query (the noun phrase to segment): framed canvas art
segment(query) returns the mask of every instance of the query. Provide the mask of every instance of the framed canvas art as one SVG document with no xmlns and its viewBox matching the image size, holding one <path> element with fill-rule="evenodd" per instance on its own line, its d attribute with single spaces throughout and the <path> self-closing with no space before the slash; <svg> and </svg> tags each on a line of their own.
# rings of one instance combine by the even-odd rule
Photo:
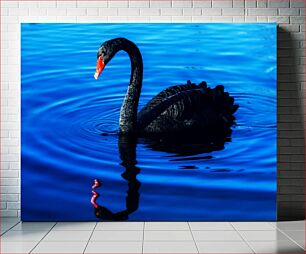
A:
<svg viewBox="0 0 306 254">
<path fill-rule="evenodd" d="M 276 220 L 276 24 L 196 24 L 150 24 L 132 23 L 118 24 L 22 23 L 21 28 L 21 211 L 23 221 L 219 221 L 257 221 Z"/>
</svg>

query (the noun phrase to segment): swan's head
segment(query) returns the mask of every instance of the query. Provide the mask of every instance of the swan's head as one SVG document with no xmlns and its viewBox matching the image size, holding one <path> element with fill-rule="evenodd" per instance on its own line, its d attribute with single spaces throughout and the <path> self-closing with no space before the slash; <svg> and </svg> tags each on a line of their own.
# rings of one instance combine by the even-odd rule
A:
<svg viewBox="0 0 306 254">
<path fill-rule="evenodd" d="M 114 49 L 113 51 L 113 46 L 111 43 L 111 41 L 107 41 L 103 43 L 98 50 L 97 54 L 97 58 L 96 71 L 94 75 L 94 78 L 97 79 L 99 79 L 98 78 L 106 65 L 115 54 Z"/>
</svg>

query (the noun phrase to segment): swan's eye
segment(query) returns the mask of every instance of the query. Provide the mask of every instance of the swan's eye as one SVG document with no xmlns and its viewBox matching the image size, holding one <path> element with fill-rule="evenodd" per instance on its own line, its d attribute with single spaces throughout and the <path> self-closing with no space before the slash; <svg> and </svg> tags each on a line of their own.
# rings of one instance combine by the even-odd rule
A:
<svg viewBox="0 0 306 254">
<path fill-rule="evenodd" d="M 103 58 L 106 54 L 107 56 L 107 52 L 105 47 L 103 45 L 101 48 L 100 46 L 97 57 L 101 57 L 100 56 Z"/>
</svg>

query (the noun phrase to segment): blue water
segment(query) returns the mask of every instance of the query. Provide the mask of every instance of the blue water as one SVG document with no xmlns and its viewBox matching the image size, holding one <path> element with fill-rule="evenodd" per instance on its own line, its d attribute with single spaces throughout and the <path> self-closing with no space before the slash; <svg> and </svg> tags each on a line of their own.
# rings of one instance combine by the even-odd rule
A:
<svg viewBox="0 0 306 254">
<path fill-rule="evenodd" d="M 103 185 L 96 190 L 100 195 L 96 202 L 114 213 L 130 209 L 127 220 L 186 220 L 221 221 L 276 220 L 276 24 L 21 24 L 22 98 L 22 124 L 21 128 L 22 166 L 22 221 L 72 221 L 99 220 L 90 201 L 92 196 L 91 189 L 94 179 L 99 179 Z M 117 37 L 125 37 L 136 43 L 142 53 L 144 65 L 144 77 L 139 110 L 160 91 L 172 85 L 185 83 L 187 79 L 199 84 L 203 79 L 212 87 L 222 83 L 240 107 L 235 114 L 237 124 L 233 126 L 231 135 L 219 146 L 196 152 L 186 149 L 182 153 L 179 147 L 169 145 L 162 147 L 141 139 L 131 142 L 122 142 L 130 149 L 121 148 L 117 133 L 120 108 L 129 82 L 130 66 L 127 54 L 123 52 L 118 53 L 107 66 L 97 82 L 93 77 L 96 63 L 96 52 L 102 42 Z M 124 178 L 123 172 L 130 176 Z"/>
</svg>

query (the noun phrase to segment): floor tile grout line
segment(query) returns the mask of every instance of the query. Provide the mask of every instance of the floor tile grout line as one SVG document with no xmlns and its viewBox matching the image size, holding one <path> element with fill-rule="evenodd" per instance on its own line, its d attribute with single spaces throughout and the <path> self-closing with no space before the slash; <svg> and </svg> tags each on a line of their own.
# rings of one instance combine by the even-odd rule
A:
<svg viewBox="0 0 306 254">
<path fill-rule="evenodd" d="M 142 248 L 141 253 L 143 254 L 144 252 L 144 241 L 145 227 L 145 222 L 143 222 L 143 233 L 142 244 Z"/>
<path fill-rule="evenodd" d="M 163 230 L 159 229 L 160 230 L 156 229 L 158 230 L 143 230 L 147 232 L 150 231 L 148 232 L 155 231 L 175 231 L 173 232 L 180 231 L 187 231 L 187 232 L 191 230 L 187 229 L 189 230 L 183 229 L 185 230 L 179 229 L 170 229 L 172 230 L 168 229 L 161 229 Z M 143 231 L 141 230 L 102 230 L 105 231 L 124 231 L 122 232 L 127 231 Z M 101 230 L 96 230 L 99 231 L 103 231 Z M 196 230 L 194 231 L 198 231 L 200 230 Z"/>
<path fill-rule="evenodd" d="M 92 236 L 95 231 L 96 226 L 97 228 L 98 223 L 97 221 L 94 227 L 88 240 L 85 247 L 83 252 L 82 253 L 84 254 L 86 250 Z"/>
<path fill-rule="evenodd" d="M 277 230 L 284 234 L 287 238 L 300 247 L 304 250 L 305 250 L 305 248 L 295 241 L 295 240 L 285 233 L 285 231 L 280 230 L 282 229 L 277 228 Z"/>
<path fill-rule="evenodd" d="M 5 231 L 0 235 L 1 236 L 8 232 L 13 228 L 18 225 L 21 221 L 18 222 Z"/>
<path fill-rule="evenodd" d="M 55 223 L 49 230 L 37 243 L 28 253 L 32 253 L 34 250 L 45 237 L 50 233 L 52 229 L 56 226 L 57 222 L 55 222 Z"/>
<path fill-rule="evenodd" d="M 197 245 L 197 243 L 194 238 L 192 230 L 190 226 L 189 222 L 187 222 L 190 232 L 192 236 L 193 241 L 196 247 L 197 253 L 200 253 L 199 249 Z"/>
<path fill-rule="evenodd" d="M 253 253 L 257 253 L 256 252 L 249 243 L 245 238 L 244 240 L 244 237 L 240 234 L 239 230 L 237 230 L 231 222 L 229 222 L 230 224 L 237 233 L 242 238 L 243 242 L 245 242 L 248 247 L 250 248 Z"/>
<path fill-rule="evenodd" d="M 303 229 L 288 229 L 276 228 L 280 230 L 280 231 L 289 232 L 287 231 L 294 232 L 301 232 L 299 231 L 305 232 L 305 230 Z"/>
<path fill-rule="evenodd" d="M 275 224 L 272 223 L 274 222 L 269 222 L 270 225 L 275 229 L 277 229 L 277 225 Z M 276 222 L 277 224 L 277 221 Z"/>
<path fill-rule="evenodd" d="M 171 239 L 163 240 L 158 239 L 156 240 L 147 240 L 143 242 L 193 242 L 193 240 L 175 240 Z M 217 240 L 199 240 L 195 242 L 199 242 L 233 242 L 242 242 L 242 240 L 221 240 L 223 241 Z M 95 240 L 93 241 L 90 242 L 118 242 L 118 241 L 118 240 Z M 141 242 L 141 240 L 119 240 L 120 241 L 123 242 Z M 50 242 L 57 242 L 55 241 L 47 241 Z M 270 241 L 264 241 L 267 242 L 272 242 Z M 73 241 L 71 242 L 75 242 L 77 241 Z M 263 241 L 258 241 L 261 242 Z"/>
</svg>

